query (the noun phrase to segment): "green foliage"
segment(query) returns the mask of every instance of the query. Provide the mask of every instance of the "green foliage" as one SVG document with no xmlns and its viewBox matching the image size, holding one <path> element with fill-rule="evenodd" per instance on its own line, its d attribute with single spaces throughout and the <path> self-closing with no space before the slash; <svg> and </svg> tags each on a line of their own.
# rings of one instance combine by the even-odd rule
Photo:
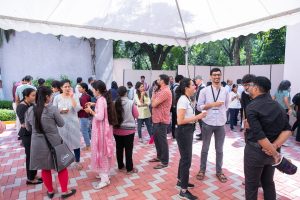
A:
<svg viewBox="0 0 300 200">
<path fill-rule="evenodd" d="M 12 110 L 13 109 L 12 104 L 14 102 L 10 101 L 2 100 L 0 102 L 0 109 L 7 109 Z"/>
<path fill-rule="evenodd" d="M 262 32 L 245 36 L 240 36 L 237 38 L 232 38 L 201 44 L 194 45 L 190 48 L 189 55 L 189 64 L 196 65 L 220 66 L 241 65 L 246 65 L 253 64 L 257 65 L 262 64 L 284 64 L 285 48 L 286 26 L 279 29 L 272 29 L 266 32 Z M 134 43 L 129 42 L 115 41 L 114 44 L 114 58 L 131 58 L 134 64 L 134 69 L 151 69 L 151 58 L 145 48 L 142 48 L 144 44 Z M 172 47 L 163 62 L 161 69 L 168 70 L 173 70 L 177 69 L 177 66 L 185 63 L 184 50 L 180 47 Z M 147 45 L 156 50 L 158 45 Z"/>
<path fill-rule="evenodd" d="M 44 85 L 50 88 L 52 87 L 51 85 L 53 81 L 54 80 L 56 79 L 51 78 L 47 78 L 45 81 Z M 72 88 L 74 85 L 73 86 L 74 82 L 68 78 L 69 77 L 65 75 L 61 75 L 60 77 L 60 81 L 65 80 L 70 80 Z M 38 81 L 39 77 L 38 77 L 32 81 L 32 84 L 36 87 L 38 87 Z"/>
<path fill-rule="evenodd" d="M 0 121 L 11 121 L 16 120 L 16 113 L 12 110 L 4 109 L 0 109 Z"/>
</svg>

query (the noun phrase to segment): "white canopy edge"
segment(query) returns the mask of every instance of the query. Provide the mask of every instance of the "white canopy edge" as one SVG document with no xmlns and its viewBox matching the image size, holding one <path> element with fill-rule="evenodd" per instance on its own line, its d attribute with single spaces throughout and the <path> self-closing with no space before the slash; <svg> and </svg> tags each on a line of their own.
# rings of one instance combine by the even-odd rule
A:
<svg viewBox="0 0 300 200">
<path fill-rule="evenodd" d="M 117 40 L 130 41 L 132 42 L 160 44 L 164 45 L 168 45 L 185 46 L 186 42 L 184 38 L 181 38 L 163 35 L 122 30 L 114 29 L 110 29 L 98 27 L 77 25 L 52 22 L 28 19 L 25 19 L 0 15 L 0 28 L 7 30 L 9 29 L 13 29 L 20 32 L 25 31 L 32 33 L 37 33 L 58 35 L 71 36 L 77 37 L 81 38 L 81 37 L 101 39 L 110 40 L 108 39 Z"/>
<path fill-rule="evenodd" d="M 187 38 L 181 37 L 177 37 L 165 35 L 138 32 L 113 29 L 90 26 L 79 25 L 60 23 L 45 21 L 20 18 L 6 16 L 0 15 L 0 28 L 5 29 L 13 29 L 20 32 L 23 31 L 27 31 L 33 33 L 37 33 L 59 35 L 90 38 L 119 40 L 143 43 L 182 46 L 197 44 L 212 41 L 221 40 L 225 38 L 237 37 L 241 35 L 255 34 L 261 31 L 266 31 L 272 28 L 279 28 L 283 26 L 296 24 L 300 22 L 300 8 L 296 8 L 285 12 L 237 25 L 205 33 Z"/>
<path fill-rule="evenodd" d="M 245 36 L 251 34 L 255 34 L 262 31 L 267 31 L 271 29 L 277 29 L 288 25 L 292 25 L 296 24 L 300 22 L 300 7 L 295 9 L 291 10 L 281 13 L 252 21 L 230 27 L 225 28 L 191 37 L 188 38 L 189 44 L 190 45 L 212 41 L 221 40 L 225 38 L 237 37 L 243 35 Z"/>
</svg>

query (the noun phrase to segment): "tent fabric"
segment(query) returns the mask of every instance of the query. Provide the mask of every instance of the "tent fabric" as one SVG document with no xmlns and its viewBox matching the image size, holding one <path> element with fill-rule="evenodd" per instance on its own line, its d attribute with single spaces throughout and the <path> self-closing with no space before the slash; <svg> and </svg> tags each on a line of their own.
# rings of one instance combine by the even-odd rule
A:
<svg viewBox="0 0 300 200">
<path fill-rule="evenodd" d="M 246 35 L 268 30 L 272 28 L 279 28 L 286 25 L 292 25 L 300 22 L 300 0 L 284 0 L 279 1 L 269 0 L 157 0 L 56 0 L 26 0 L 22 1 L 16 0 L 0 0 L 0 28 L 5 29 L 14 29 L 18 31 L 27 31 L 33 33 L 40 32 L 38 33 L 91 38 L 89 37 L 108 39 L 168 45 L 178 45 L 182 46 L 211 41 L 242 35 Z"/>
</svg>

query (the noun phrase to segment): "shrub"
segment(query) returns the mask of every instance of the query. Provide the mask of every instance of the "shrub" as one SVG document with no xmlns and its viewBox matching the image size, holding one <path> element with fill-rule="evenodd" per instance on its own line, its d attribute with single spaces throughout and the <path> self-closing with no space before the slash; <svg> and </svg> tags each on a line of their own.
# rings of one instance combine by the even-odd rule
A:
<svg viewBox="0 0 300 200">
<path fill-rule="evenodd" d="M 13 109 L 12 105 L 12 101 L 1 100 L 0 103 L 0 109 L 7 109 L 12 110 Z"/>
<path fill-rule="evenodd" d="M 16 120 L 16 113 L 12 110 L 4 109 L 0 109 L 0 120 L 3 121 L 11 121 Z"/>
</svg>

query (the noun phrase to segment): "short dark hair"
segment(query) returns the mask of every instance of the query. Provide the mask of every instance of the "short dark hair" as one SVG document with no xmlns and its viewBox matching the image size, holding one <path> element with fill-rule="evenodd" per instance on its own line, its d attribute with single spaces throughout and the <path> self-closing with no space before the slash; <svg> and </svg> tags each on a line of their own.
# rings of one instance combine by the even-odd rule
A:
<svg viewBox="0 0 300 200">
<path fill-rule="evenodd" d="M 242 81 L 243 84 L 248 83 L 249 83 L 253 82 L 256 76 L 252 74 L 247 74 L 243 76 Z"/>
<path fill-rule="evenodd" d="M 88 79 L 88 83 L 90 83 L 94 80 L 93 77 L 89 77 Z"/>
<path fill-rule="evenodd" d="M 237 79 L 237 84 L 241 84 L 242 83 L 242 79 Z"/>
<path fill-rule="evenodd" d="M 162 74 L 158 76 L 161 78 L 159 79 L 163 80 L 166 85 L 170 84 L 169 83 L 169 76 L 165 74 Z"/>
<path fill-rule="evenodd" d="M 61 82 L 56 80 L 53 80 L 51 86 L 54 88 L 60 89 L 61 86 Z"/>
<path fill-rule="evenodd" d="M 128 84 L 126 85 L 130 86 L 133 86 L 132 82 L 130 81 L 126 83 Z"/>
<path fill-rule="evenodd" d="M 77 84 L 82 82 L 82 77 L 77 77 Z"/>
<path fill-rule="evenodd" d="M 29 75 L 27 75 L 21 80 L 24 81 L 29 82 L 33 80 L 33 77 Z"/>
<path fill-rule="evenodd" d="M 176 75 L 175 80 L 176 83 L 179 83 L 183 78 L 184 80 L 184 76 L 182 75 Z"/>
<path fill-rule="evenodd" d="M 211 76 L 213 72 L 220 72 L 222 71 L 218 68 L 213 68 L 210 70 L 210 74 Z"/>
<path fill-rule="evenodd" d="M 143 74 L 140 78 L 142 79 L 143 77 L 145 80 L 145 76 Z"/>
<path fill-rule="evenodd" d="M 45 83 L 45 79 L 41 78 L 37 80 L 39 81 L 38 82 L 39 86 L 43 85 Z"/>
<path fill-rule="evenodd" d="M 88 85 L 85 83 L 80 83 L 79 85 L 87 92 L 88 92 Z"/>
<path fill-rule="evenodd" d="M 257 76 L 254 80 L 253 82 L 255 86 L 256 85 L 259 88 L 260 92 L 264 93 L 268 93 L 270 91 L 271 87 L 271 82 L 267 77 L 261 76 Z"/>
</svg>

